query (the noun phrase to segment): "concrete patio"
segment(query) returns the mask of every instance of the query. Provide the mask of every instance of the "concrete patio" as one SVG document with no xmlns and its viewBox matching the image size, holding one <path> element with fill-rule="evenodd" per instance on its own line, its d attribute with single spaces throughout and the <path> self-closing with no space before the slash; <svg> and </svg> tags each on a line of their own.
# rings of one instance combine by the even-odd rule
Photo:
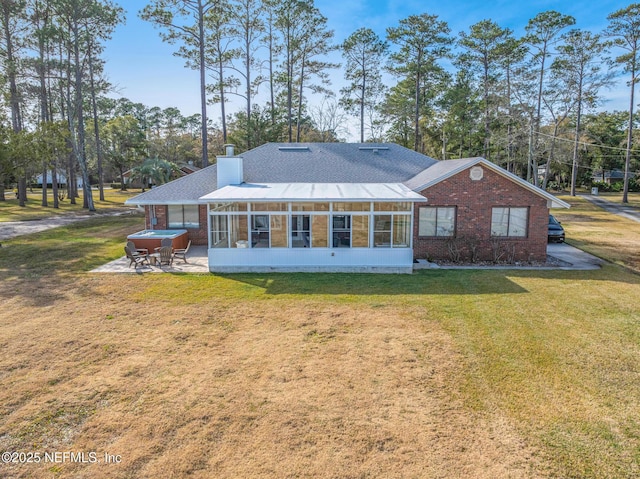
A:
<svg viewBox="0 0 640 479">
<path fill-rule="evenodd" d="M 191 246 L 187 255 L 187 264 L 181 259 L 175 259 L 172 265 L 142 265 L 135 268 L 125 256 L 101 266 L 91 271 L 95 273 L 160 273 L 164 272 L 175 273 L 209 273 L 208 265 L 207 250 L 207 246 Z"/>
<path fill-rule="evenodd" d="M 523 265 L 472 265 L 460 266 L 456 265 L 414 264 L 414 270 L 431 268 L 452 269 L 545 269 L 568 270 L 586 270 L 599 269 L 604 261 L 565 243 L 549 244 L 547 248 L 548 257 L 550 262 L 546 265 L 531 266 Z M 116 260 L 99 267 L 91 271 L 97 273 L 160 273 L 164 272 L 173 273 L 209 273 L 207 251 L 207 246 L 192 246 L 187 255 L 187 264 L 181 259 L 174 260 L 173 265 L 143 265 L 136 268 L 129 266 L 130 261 L 124 256 Z"/>
</svg>

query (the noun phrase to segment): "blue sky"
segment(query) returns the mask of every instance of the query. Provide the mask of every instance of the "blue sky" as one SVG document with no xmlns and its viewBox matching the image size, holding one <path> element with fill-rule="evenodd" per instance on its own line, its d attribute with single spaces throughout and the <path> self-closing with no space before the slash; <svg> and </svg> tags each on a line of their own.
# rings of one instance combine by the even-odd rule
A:
<svg viewBox="0 0 640 479">
<path fill-rule="evenodd" d="M 526 23 L 538 13 L 549 10 L 554 10 L 576 17 L 576 28 L 598 32 L 606 27 L 609 13 L 628 6 L 631 2 L 608 0 L 576 2 L 545 0 L 531 0 L 523 2 L 501 0 L 452 2 L 445 0 L 438 2 L 411 0 L 317 0 L 316 5 L 327 19 L 329 27 L 335 31 L 335 40 L 338 44 L 359 27 L 369 27 L 384 39 L 386 28 L 396 26 L 400 20 L 414 14 L 428 13 L 438 15 L 439 19 L 448 23 L 453 35 L 468 30 L 471 25 L 485 19 L 491 19 L 501 26 L 511 28 L 517 36 L 523 34 Z M 172 55 L 176 47 L 162 42 L 157 29 L 147 22 L 140 20 L 137 13 L 149 2 L 145 0 L 128 0 L 120 2 L 127 11 L 127 25 L 119 26 L 108 43 L 105 55 L 107 62 L 106 70 L 109 78 L 118 90 L 117 94 L 148 106 L 177 107 L 186 115 L 200 113 L 198 73 L 184 67 L 183 60 Z M 605 94 L 609 99 L 605 109 L 626 109 L 626 92 L 621 79 L 620 86 Z M 333 89 L 337 92 L 343 81 L 341 70 L 335 70 L 332 74 Z M 217 107 L 209 106 L 209 117 L 216 122 L 219 116 Z M 335 60 L 340 61 L 339 55 Z"/>
</svg>

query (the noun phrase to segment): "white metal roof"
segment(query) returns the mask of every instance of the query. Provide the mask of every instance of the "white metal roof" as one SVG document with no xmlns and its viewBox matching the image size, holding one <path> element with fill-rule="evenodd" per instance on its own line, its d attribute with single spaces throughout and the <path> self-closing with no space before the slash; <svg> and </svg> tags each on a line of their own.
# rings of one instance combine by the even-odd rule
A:
<svg viewBox="0 0 640 479">
<path fill-rule="evenodd" d="M 262 184 L 250 183 L 244 183 L 240 185 L 231 185 L 227 186 L 201 197 L 199 201 L 208 202 L 270 201 L 398 201 L 427 202 L 426 198 L 401 183 L 266 183 Z"/>
</svg>

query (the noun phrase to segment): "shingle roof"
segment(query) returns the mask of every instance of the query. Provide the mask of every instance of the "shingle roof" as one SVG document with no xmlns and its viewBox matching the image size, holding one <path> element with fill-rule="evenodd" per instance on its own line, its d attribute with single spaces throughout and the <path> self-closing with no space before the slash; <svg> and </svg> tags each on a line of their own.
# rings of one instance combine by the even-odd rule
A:
<svg viewBox="0 0 640 479">
<path fill-rule="evenodd" d="M 403 183 L 413 191 L 420 191 L 476 164 L 480 163 L 553 202 L 554 206 L 569 207 L 566 203 L 482 158 L 470 158 L 454 160 L 438 161 L 424 155 L 392 143 L 377 144 L 369 143 L 269 143 L 239 155 L 243 160 L 244 182 L 252 183 Z M 200 198 L 216 190 L 217 184 L 217 168 L 215 164 L 155 188 L 127 200 L 125 204 L 149 205 L 172 204 L 201 204 Z"/>
<path fill-rule="evenodd" d="M 155 187 L 146 192 L 126 200 L 125 204 L 141 205 L 180 204 L 195 204 L 199 203 L 199 198 L 215 190 L 217 182 L 217 168 L 215 164 L 208 167 L 179 178 L 168 183 Z"/>
<path fill-rule="evenodd" d="M 280 183 L 284 182 L 331 183 L 394 183 L 406 181 L 437 162 L 431 158 L 395 144 L 349 143 L 305 143 L 295 144 L 269 143 L 239 155 L 243 158 L 244 178 L 246 182 Z"/>
</svg>

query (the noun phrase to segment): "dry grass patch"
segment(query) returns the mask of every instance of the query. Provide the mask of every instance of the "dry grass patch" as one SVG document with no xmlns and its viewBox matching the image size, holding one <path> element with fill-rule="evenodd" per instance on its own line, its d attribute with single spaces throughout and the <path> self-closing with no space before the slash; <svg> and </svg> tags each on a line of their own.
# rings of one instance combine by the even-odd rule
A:
<svg viewBox="0 0 640 479">
<path fill-rule="evenodd" d="M 12 370 L 2 378 L 0 444 L 3 450 L 62 450 L 99 451 L 122 455 L 122 465 L 62 465 L 57 468 L 58 477 L 425 477 L 531 477 L 532 452 L 505 417 L 473 413 L 466 409 L 459 389 L 464 373 L 458 350 L 450 337 L 436 321 L 417 321 L 406 309 L 388 305 L 354 307 L 310 299 L 258 298 L 243 303 L 225 304 L 223 295 L 209 291 L 211 302 L 175 305 L 159 297 L 144 295 L 156 288 L 156 278 L 118 278 L 119 288 L 114 292 L 114 280 L 102 276 L 83 279 L 83 289 L 69 289 L 68 298 L 34 316 L 0 322 L 5 340 L 0 370 Z M 50 464 L 8 467 L 9 477 L 50 477 Z M 226 289 L 230 280 L 202 278 L 206 287 Z M 21 305 L 13 303 L 8 312 L 17 312 Z M 91 306 L 79 312 L 79 303 Z"/>
</svg>

